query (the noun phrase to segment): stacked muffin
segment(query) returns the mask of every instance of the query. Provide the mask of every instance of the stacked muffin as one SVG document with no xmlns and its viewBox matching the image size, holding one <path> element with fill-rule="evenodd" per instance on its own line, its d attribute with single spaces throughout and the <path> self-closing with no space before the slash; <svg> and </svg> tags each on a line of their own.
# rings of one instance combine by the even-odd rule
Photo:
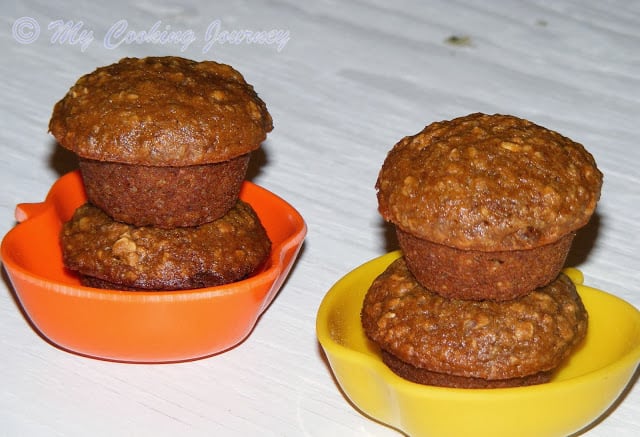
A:
<svg viewBox="0 0 640 437">
<path fill-rule="evenodd" d="M 88 200 L 62 228 L 61 241 L 65 266 L 81 275 L 84 284 L 98 287 L 137 290 L 166 290 L 196 288 L 223 284 L 246 278 L 258 270 L 269 256 L 271 243 L 252 207 L 238 198 L 252 151 L 257 149 L 272 127 L 272 120 L 263 102 L 238 71 L 229 66 L 210 61 L 198 62 L 176 57 L 150 57 L 141 59 L 127 58 L 81 77 L 54 109 L 49 129 L 61 145 L 77 154 Z"/>
<path fill-rule="evenodd" d="M 395 226 L 403 255 L 374 281 L 364 301 L 361 317 L 365 333 L 381 347 L 384 361 L 393 371 L 410 380 L 426 384 L 459 387 L 500 387 L 533 384 L 548 381 L 552 373 L 586 335 L 587 315 L 573 283 L 560 272 L 577 230 L 588 222 L 599 198 L 602 178 L 591 155 L 579 144 L 557 133 L 513 116 L 472 114 L 449 121 L 433 123 L 416 135 L 404 138 L 390 151 L 381 169 L 377 183 L 379 209 L 383 218 Z"/>
</svg>

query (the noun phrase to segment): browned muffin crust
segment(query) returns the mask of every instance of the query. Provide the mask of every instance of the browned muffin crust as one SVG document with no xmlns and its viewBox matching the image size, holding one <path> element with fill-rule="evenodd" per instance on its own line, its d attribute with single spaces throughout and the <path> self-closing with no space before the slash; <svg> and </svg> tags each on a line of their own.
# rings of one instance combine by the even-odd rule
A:
<svg viewBox="0 0 640 437">
<path fill-rule="evenodd" d="M 445 297 L 476 300 L 491 299 L 501 301 L 517 298 L 527 294 L 532 290 L 546 285 L 556 278 L 563 266 L 575 235 L 573 231 L 552 243 L 530 249 L 488 252 L 475 250 L 463 250 L 431 242 L 414 236 L 396 227 L 398 240 L 408 267 L 418 282 L 424 287 Z"/>
<path fill-rule="evenodd" d="M 377 182 L 379 209 L 383 217 L 405 231 L 423 239 L 457 248 L 492 251 L 531 248 L 551 243 L 586 224 L 594 211 L 600 193 L 602 178 L 593 158 L 581 145 L 559 134 L 525 120 L 509 115 L 488 115 L 477 113 L 447 121 L 433 123 L 416 135 L 404 138 L 390 151 L 382 167 Z"/>
<path fill-rule="evenodd" d="M 88 159 L 157 166 L 177 166 L 201 164 L 224 161 L 257 149 L 272 127 L 272 121 L 264 103 L 238 71 L 227 65 L 209 61 L 198 62 L 178 57 L 149 57 L 143 59 L 125 58 L 114 64 L 100 68 L 80 78 L 64 97 L 54 107 L 49 129 L 61 145 Z"/>
<path fill-rule="evenodd" d="M 381 352 L 382 360 L 394 373 L 403 378 L 419 384 L 453 388 L 463 388 L 467 389 L 476 388 L 498 388 L 517 387 L 540 384 L 549 382 L 553 374 L 551 370 L 521 377 L 502 379 L 496 379 L 492 380 L 472 377 L 467 377 L 435 372 L 413 366 L 401 360 L 389 352 L 382 350 Z"/>
<path fill-rule="evenodd" d="M 573 283 L 563 274 L 546 287 L 534 291 L 519 299 L 503 302 L 448 299 L 422 288 L 409 271 L 403 258 L 398 258 L 373 283 L 365 297 L 361 317 L 365 334 L 383 349 L 412 366 L 434 372 L 466 377 L 499 380 L 524 377 L 554 369 L 567 357 L 587 333 L 587 314 Z"/>
<path fill-rule="evenodd" d="M 245 176 L 250 156 L 246 154 L 227 161 L 208 164 L 177 167 L 132 165 L 83 159 L 79 159 L 79 165 L 89 201 L 116 220 L 139 226 L 153 225 L 167 229 L 177 227 L 198 226 L 220 218 L 235 205 Z"/>
<path fill-rule="evenodd" d="M 249 204 L 240 201 L 222 218 L 202 226 L 164 230 L 156 227 L 136 227 L 113 220 L 99 209 L 87 203 L 77 209 L 71 220 L 65 223 L 61 232 L 61 242 L 65 267 L 84 275 L 94 277 L 99 280 L 117 284 L 122 288 L 131 288 L 163 290 L 198 288 L 224 284 L 247 278 L 261 267 L 270 253 L 271 243 L 259 219 Z"/>
<path fill-rule="evenodd" d="M 80 280 L 81 284 L 88 287 L 104 289 L 112 290 L 127 291 L 149 291 L 148 289 L 128 286 L 108 281 L 94 277 L 80 274 Z"/>
</svg>

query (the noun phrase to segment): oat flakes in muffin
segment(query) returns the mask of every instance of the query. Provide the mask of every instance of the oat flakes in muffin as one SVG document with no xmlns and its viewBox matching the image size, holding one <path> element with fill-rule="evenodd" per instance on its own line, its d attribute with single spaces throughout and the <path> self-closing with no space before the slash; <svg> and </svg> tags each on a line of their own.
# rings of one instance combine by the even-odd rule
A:
<svg viewBox="0 0 640 437">
<path fill-rule="evenodd" d="M 51 132 L 62 146 L 77 153 L 90 201 L 116 219 L 140 226 L 153 225 L 168 228 L 179 226 L 194 226 L 217 219 L 234 205 L 246 172 L 249 153 L 258 148 L 272 127 L 272 120 L 263 102 L 239 72 L 227 65 L 209 61 L 198 62 L 182 58 L 169 57 L 126 58 L 81 77 L 61 101 L 55 105 L 49 126 Z M 191 196 L 188 202 L 175 202 L 179 198 L 190 195 L 192 191 L 205 193 L 205 197 Z M 212 182 L 225 177 L 225 183 L 210 189 Z M 156 202 L 148 202 L 148 192 L 153 191 Z M 171 217 L 162 213 L 164 207 L 172 210 Z M 121 171 L 121 166 L 135 166 L 129 171 Z M 178 194 L 174 186 L 185 186 Z M 109 174 L 118 174 L 113 180 Z"/>
<path fill-rule="evenodd" d="M 405 378 L 425 384 L 461 387 L 499 387 L 547 382 L 553 372 L 571 353 L 586 335 L 588 316 L 574 285 L 567 276 L 561 274 L 547 286 L 533 291 L 521 298 L 504 302 L 451 299 L 427 290 L 418 283 L 402 257 L 395 261 L 374 281 L 365 297 L 361 314 L 363 328 L 367 336 L 384 351 L 383 357 L 391 368 Z"/>
<path fill-rule="evenodd" d="M 380 214 L 395 226 L 410 269 L 423 286 L 444 295 L 458 298 L 508 300 L 522 295 L 553 280 L 562 267 L 575 232 L 590 220 L 600 195 L 602 176 L 592 156 L 579 144 L 555 132 L 514 116 L 477 113 L 447 121 L 433 123 L 416 135 L 402 139 L 387 155 L 376 184 Z"/>
<path fill-rule="evenodd" d="M 154 227 L 139 227 L 115 221 L 98 208 L 87 203 L 76 210 L 71 220 L 65 223 L 61 232 L 61 243 L 65 267 L 80 274 L 85 285 L 119 289 L 142 290 L 172 290 L 197 288 L 221 285 L 247 278 L 261 268 L 269 256 L 271 243 L 258 217 L 249 204 L 239 200 L 232 209 L 221 218 L 197 227 L 166 229 Z"/>
</svg>

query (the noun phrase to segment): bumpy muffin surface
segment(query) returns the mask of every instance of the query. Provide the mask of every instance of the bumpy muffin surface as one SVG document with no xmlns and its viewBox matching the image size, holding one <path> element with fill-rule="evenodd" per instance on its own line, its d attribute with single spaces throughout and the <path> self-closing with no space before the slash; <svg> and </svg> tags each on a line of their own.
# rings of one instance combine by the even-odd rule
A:
<svg viewBox="0 0 640 437">
<path fill-rule="evenodd" d="M 224 161 L 257 149 L 272 127 L 272 120 L 263 102 L 239 72 L 227 65 L 209 61 L 198 62 L 178 57 L 150 57 L 142 59 L 125 58 L 114 64 L 100 68 L 80 78 L 61 101 L 55 105 L 48 128 L 62 146 L 73 151 L 83 158 L 121 163 L 166 166 L 180 166 Z"/>
<path fill-rule="evenodd" d="M 420 286 L 407 268 L 403 258 L 398 258 L 373 283 L 365 297 L 361 315 L 365 334 L 386 351 L 412 366 L 444 374 L 493 380 L 525 377 L 554 369 L 567 357 L 586 334 L 588 316 L 572 282 L 563 274 L 550 284 L 534 291 L 521 298 L 505 302 L 447 299 Z"/>
<path fill-rule="evenodd" d="M 447 121 L 433 123 L 416 135 L 404 138 L 389 152 L 380 172 L 376 185 L 381 216 L 405 231 L 423 239 L 457 248 L 492 251 L 533 248 L 550 243 L 585 225 L 593 213 L 600 194 L 602 176 L 592 156 L 579 144 L 555 132 L 514 116 L 477 113 Z"/>
<path fill-rule="evenodd" d="M 195 288 L 225 284 L 243 279 L 254 273 L 263 263 L 270 253 L 271 243 L 259 219 L 249 204 L 240 201 L 220 219 L 197 227 L 162 229 L 155 227 L 138 227 L 115 221 L 98 208 L 87 203 L 77 209 L 72 219 L 65 223 L 61 232 L 61 242 L 65 267 L 81 274 L 129 288 L 169 290 Z"/>
</svg>

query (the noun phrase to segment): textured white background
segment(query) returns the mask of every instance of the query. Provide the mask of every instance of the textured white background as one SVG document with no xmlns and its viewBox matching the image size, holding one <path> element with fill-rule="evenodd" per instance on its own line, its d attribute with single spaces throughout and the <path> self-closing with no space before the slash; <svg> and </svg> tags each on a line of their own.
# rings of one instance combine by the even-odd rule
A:
<svg viewBox="0 0 640 437">
<path fill-rule="evenodd" d="M 175 55 L 226 62 L 239 69 L 267 103 L 276 125 L 253 166 L 252 179 L 290 201 L 306 219 L 310 230 L 302 253 L 285 286 L 246 342 L 223 354 L 203 360 L 173 365 L 128 365 L 90 359 L 63 352 L 40 338 L 25 320 L 6 280 L 0 282 L 0 436 L 135 435 L 179 435 L 392 436 L 398 433 L 368 419 L 352 408 L 337 388 L 315 338 L 315 313 L 322 297 L 336 280 L 358 265 L 393 248 L 377 213 L 374 182 L 387 151 L 403 136 L 415 133 L 428 123 L 477 111 L 516 114 L 558 131 L 584 144 L 593 153 L 606 178 L 596 217 L 578 237 L 568 262 L 583 270 L 586 284 L 612 292 L 640 308 L 640 151 L 637 134 L 640 117 L 640 1 L 418 1 L 298 2 L 291 0 L 258 2 L 98 1 L 47 2 L 38 0 L 2 1 L 0 23 L 0 235 L 14 226 L 13 210 L 18 202 L 41 202 L 55 179 L 71 168 L 46 130 L 52 108 L 79 76 L 126 56 Z M 182 52 L 178 44 L 125 44 L 108 49 L 103 40 L 111 25 L 126 18 L 129 30 L 143 31 L 161 19 L 161 30 L 192 30 L 196 40 Z M 217 44 L 204 54 L 206 27 L 218 19 L 223 30 L 288 30 L 291 37 L 282 50 L 272 46 Z M 591 436 L 640 436 L 640 388 L 636 385 L 607 417 L 584 434 Z M 93 41 L 85 47 L 55 38 L 49 24 L 57 20 L 82 22 L 82 30 L 93 32 Z M 32 17 L 40 24 L 40 37 L 31 44 L 19 44 L 11 32 L 16 18 Z M 454 46 L 444 41 L 453 35 L 470 37 L 469 46 Z"/>
</svg>

